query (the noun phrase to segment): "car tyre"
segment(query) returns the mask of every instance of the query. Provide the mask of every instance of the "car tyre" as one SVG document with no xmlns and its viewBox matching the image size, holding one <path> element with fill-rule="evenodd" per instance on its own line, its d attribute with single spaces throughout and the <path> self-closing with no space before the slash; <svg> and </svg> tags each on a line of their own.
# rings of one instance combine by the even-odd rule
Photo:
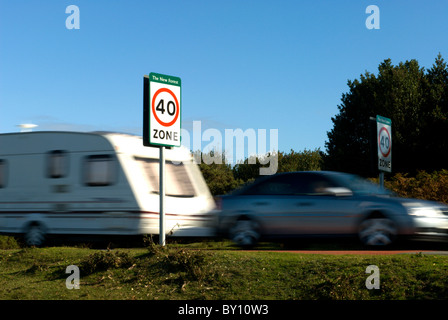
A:
<svg viewBox="0 0 448 320">
<path fill-rule="evenodd" d="M 387 218 L 371 218 L 363 221 L 360 226 L 359 233 L 359 237 L 362 243 L 367 246 L 388 246 L 392 244 L 395 240 L 397 235 L 397 229 L 395 223 L 391 220 Z"/>
<path fill-rule="evenodd" d="M 46 233 L 42 225 L 38 224 L 32 224 L 28 229 L 26 233 L 24 238 L 26 245 L 31 246 L 36 246 L 36 247 L 44 245 Z"/>
<path fill-rule="evenodd" d="M 230 238 L 233 242 L 242 247 L 252 247 L 257 244 L 260 237 L 259 226 L 256 222 L 250 219 L 239 219 L 230 230 Z"/>
</svg>

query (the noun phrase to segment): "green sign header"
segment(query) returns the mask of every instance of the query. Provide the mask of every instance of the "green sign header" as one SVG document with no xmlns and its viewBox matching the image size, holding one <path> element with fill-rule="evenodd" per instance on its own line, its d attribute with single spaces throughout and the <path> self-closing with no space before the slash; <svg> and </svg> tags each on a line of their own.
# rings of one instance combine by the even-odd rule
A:
<svg viewBox="0 0 448 320">
<path fill-rule="evenodd" d="M 391 119 L 381 116 L 377 115 L 376 117 L 376 121 L 380 123 L 385 124 L 391 126 L 391 121 L 392 123 Z"/>
<path fill-rule="evenodd" d="M 181 79 L 178 77 L 171 76 L 155 73 L 150 73 L 149 76 L 149 81 L 152 82 L 156 82 L 170 85 L 179 86 L 180 88 L 181 84 Z"/>
</svg>

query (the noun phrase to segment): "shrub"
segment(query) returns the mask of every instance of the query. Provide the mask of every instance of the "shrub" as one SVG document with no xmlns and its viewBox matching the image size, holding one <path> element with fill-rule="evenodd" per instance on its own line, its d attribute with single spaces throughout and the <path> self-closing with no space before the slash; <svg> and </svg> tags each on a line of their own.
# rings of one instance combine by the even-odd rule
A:
<svg viewBox="0 0 448 320">
<path fill-rule="evenodd" d="M 179 274 L 186 280 L 201 281 L 205 280 L 212 272 L 210 268 L 210 264 L 207 258 L 210 254 L 207 253 L 201 250 L 191 250 L 179 248 L 173 248 L 166 246 L 162 246 L 155 244 L 151 238 L 147 238 L 145 242 L 150 257 L 152 257 L 159 262 L 157 267 L 168 273 L 174 273 Z"/>
<path fill-rule="evenodd" d="M 0 236 L 0 249 L 17 249 L 21 247 L 20 245 L 14 237 L 8 236 Z"/>
<path fill-rule="evenodd" d="M 80 268 L 84 274 L 91 274 L 100 271 L 104 271 L 109 269 L 118 268 L 126 268 L 131 267 L 134 263 L 134 259 L 128 253 L 124 252 L 107 250 L 108 251 L 100 251 L 90 255 L 81 262 Z"/>
<path fill-rule="evenodd" d="M 395 192 L 400 196 L 408 198 L 413 198 L 437 201 L 448 204 L 448 170 L 445 169 L 428 173 L 420 170 L 415 177 L 408 177 L 408 174 L 396 173 L 390 180 L 385 182 L 385 187 Z"/>
<path fill-rule="evenodd" d="M 203 251 L 195 250 L 191 250 L 177 249 L 165 257 L 166 264 L 171 271 L 178 272 L 184 272 L 187 279 L 192 280 L 197 280 L 199 281 L 204 280 L 208 271 L 207 267 L 206 256 Z"/>
</svg>

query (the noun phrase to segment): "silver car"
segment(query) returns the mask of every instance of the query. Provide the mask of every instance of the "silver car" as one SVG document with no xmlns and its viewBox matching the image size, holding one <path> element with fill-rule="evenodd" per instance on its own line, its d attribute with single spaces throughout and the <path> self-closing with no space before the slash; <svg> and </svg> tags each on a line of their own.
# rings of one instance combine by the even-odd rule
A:
<svg viewBox="0 0 448 320">
<path fill-rule="evenodd" d="M 371 246 L 389 245 L 400 236 L 425 236 L 444 241 L 448 238 L 448 206 L 435 202 L 413 199 L 400 198 L 374 184 L 355 175 L 335 172 L 314 171 L 312 172 L 291 172 L 262 177 L 251 184 L 229 195 L 220 197 L 220 209 L 218 227 L 218 234 L 231 239 L 240 246 L 254 246 L 261 238 L 279 238 L 305 236 L 338 236 L 357 235 L 363 244 Z"/>
</svg>

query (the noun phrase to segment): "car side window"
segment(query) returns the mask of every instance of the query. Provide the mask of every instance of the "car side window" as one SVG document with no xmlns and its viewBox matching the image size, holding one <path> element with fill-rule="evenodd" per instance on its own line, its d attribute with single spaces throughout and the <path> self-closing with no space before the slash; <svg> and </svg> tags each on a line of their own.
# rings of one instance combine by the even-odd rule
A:
<svg viewBox="0 0 448 320">
<path fill-rule="evenodd" d="M 260 185 L 258 189 L 258 194 L 269 195 L 286 195 L 290 193 L 290 186 L 287 182 L 283 181 L 272 181 L 269 183 L 260 184 Z"/>
<path fill-rule="evenodd" d="M 262 195 L 283 194 L 287 190 L 288 185 L 281 181 L 281 176 L 270 176 L 272 177 L 265 178 L 261 180 L 256 182 L 245 190 L 242 194 L 245 195 Z"/>
<path fill-rule="evenodd" d="M 339 187 L 335 183 L 322 176 L 314 175 L 316 176 L 310 176 L 309 183 L 309 192 L 307 192 L 311 195 L 327 195 L 329 194 L 328 189 L 329 188 Z"/>
<path fill-rule="evenodd" d="M 292 174 L 280 174 L 261 181 L 248 188 L 245 192 L 241 193 L 244 195 L 324 195 L 329 193 L 325 189 L 337 186 L 334 183 L 322 176 L 305 173 Z"/>
<path fill-rule="evenodd" d="M 291 174 L 279 174 L 263 180 L 255 184 L 251 187 L 246 190 L 243 194 L 246 195 L 295 195 L 303 193 L 303 185 L 301 181 L 297 175 Z"/>
</svg>

